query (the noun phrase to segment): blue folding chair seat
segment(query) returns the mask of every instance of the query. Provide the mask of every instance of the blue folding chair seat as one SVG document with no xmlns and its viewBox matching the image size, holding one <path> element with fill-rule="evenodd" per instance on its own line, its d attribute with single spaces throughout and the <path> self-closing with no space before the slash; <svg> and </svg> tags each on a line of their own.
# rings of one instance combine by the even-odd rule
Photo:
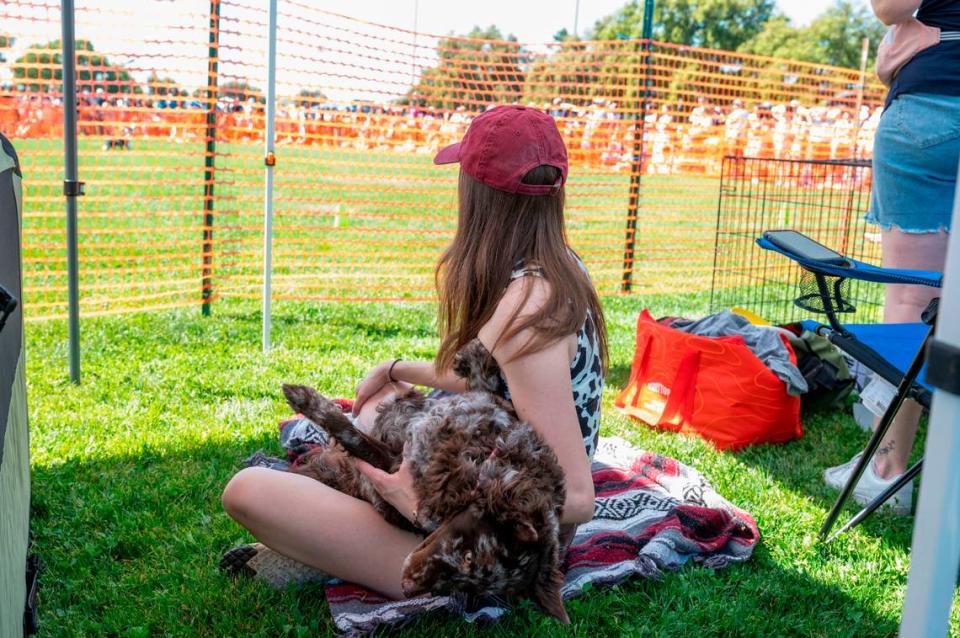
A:
<svg viewBox="0 0 960 638">
<path fill-rule="evenodd" d="M 856 311 L 845 297 L 844 283 L 848 278 L 885 284 L 910 284 L 941 288 L 943 275 L 939 272 L 881 268 L 842 255 L 793 230 L 766 231 L 757 241 L 759 247 L 783 254 L 800 265 L 809 281 L 801 284 L 801 295 L 794 301 L 800 307 L 827 315 L 828 324 L 807 320 L 803 326 L 826 336 L 834 344 L 897 388 L 897 393 L 886 410 L 845 486 L 820 530 L 821 539 L 826 538 L 843 506 L 857 484 L 904 400 L 910 397 L 929 410 L 932 389 L 922 379 L 926 347 L 933 334 L 938 299 L 934 299 L 923 313 L 922 323 L 900 324 L 842 324 L 836 315 Z M 886 490 L 870 503 L 833 535 L 831 539 L 858 524 L 895 494 L 922 470 L 922 458 Z"/>
<path fill-rule="evenodd" d="M 929 326 L 923 323 L 907 323 L 905 324 L 843 324 L 844 328 L 862 343 L 875 351 L 896 369 L 901 377 L 908 368 L 929 331 Z M 816 332 L 824 327 L 823 323 L 808 319 L 800 322 L 804 329 Z M 932 391 L 932 387 L 925 382 L 926 364 L 923 365 L 916 381 L 928 391 Z"/>
</svg>

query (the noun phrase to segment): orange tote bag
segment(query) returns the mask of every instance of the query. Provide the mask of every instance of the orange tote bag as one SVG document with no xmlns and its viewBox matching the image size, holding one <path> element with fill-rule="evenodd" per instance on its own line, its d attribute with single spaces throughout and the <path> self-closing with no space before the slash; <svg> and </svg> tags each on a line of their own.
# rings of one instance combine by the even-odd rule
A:
<svg viewBox="0 0 960 638">
<path fill-rule="evenodd" d="M 763 443 L 783 443 L 802 436 L 799 397 L 788 394 L 784 383 L 758 359 L 739 336 L 721 337 L 705 337 L 687 333 L 657 323 L 645 309 L 638 318 L 636 349 L 628 384 L 615 400 L 616 407 L 626 414 L 651 426 L 699 436 L 711 442 L 720 450 L 737 450 L 749 445 Z M 794 363 L 795 356 L 787 341 L 783 339 Z"/>
</svg>

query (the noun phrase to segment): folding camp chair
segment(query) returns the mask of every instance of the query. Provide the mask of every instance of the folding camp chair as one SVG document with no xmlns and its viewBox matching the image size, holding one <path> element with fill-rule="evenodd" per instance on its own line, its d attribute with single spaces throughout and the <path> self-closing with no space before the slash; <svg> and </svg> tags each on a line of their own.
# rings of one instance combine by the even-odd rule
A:
<svg viewBox="0 0 960 638">
<path fill-rule="evenodd" d="M 855 324 L 841 325 L 836 315 L 856 311 L 847 297 L 848 279 L 854 279 L 885 284 L 912 284 L 941 288 L 943 274 L 936 272 L 881 268 L 843 256 L 794 230 L 766 231 L 757 242 L 760 247 L 780 253 L 797 262 L 803 269 L 796 305 L 806 310 L 827 315 L 828 325 L 807 321 L 804 325 L 825 336 L 836 346 L 892 385 L 897 389 L 851 475 L 818 533 L 821 539 L 826 539 L 844 504 L 854 489 L 905 399 L 912 398 L 929 411 L 932 391 L 920 380 L 927 344 L 933 333 L 939 299 L 934 299 L 923 312 L 920 324 Z M 827 540 L 832 539 L 860 523 L 919 474 L 923 462 L 922 457 L 896 481 Z"/>
</svg>

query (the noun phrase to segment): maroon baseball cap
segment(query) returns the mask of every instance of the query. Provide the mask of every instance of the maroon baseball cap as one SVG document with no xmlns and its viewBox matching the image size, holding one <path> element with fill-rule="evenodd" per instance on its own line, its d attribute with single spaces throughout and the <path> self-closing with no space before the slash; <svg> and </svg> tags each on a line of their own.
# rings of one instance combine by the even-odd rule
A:
<svg viewBox="0 0 960 638">
<path fill-rule="evenodd" d="M 518 105 L 499 106 L 484 112 L 475 118 L 461 141 L 441 149 L 434 158 L 434 164 L 460 163 L 463 171 L 478 181 L 495 189 L 511 193 L 530 195 L 544 195 L 553 193 L 565 183 L 568 171 L 567 151 L 554 120 L 543 111 Z M 562 173 L 554 185 L 535 185 L 522 183 L 522 178 L 531 170 L 542 165 L 554 166 Z"/>
</svg>

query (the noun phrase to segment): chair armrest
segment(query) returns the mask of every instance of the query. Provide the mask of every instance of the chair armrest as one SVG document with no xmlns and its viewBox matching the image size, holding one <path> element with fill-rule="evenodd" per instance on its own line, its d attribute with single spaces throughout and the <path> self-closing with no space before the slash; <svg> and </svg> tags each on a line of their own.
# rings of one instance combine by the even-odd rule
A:
<svg viewBox="0 0 960 638">
<path fill-rule="evenodd" d="M 826 275 L 889 284 L 908 284 L 928 286 L 938 288 L 942 287 L 942 273 L 933 271 L 882 268 L 841 255 L 795 231 L 766 231 L 756 242 L 762 248 L 780 253 L 796 262 L 809 271 Z M 810 243 L 799 240 L 794 242 L 784 241 L 785 237 L 784 232 L 789 232 L 805 239 Z M 817 249 L 818 245 L 822 250 Z"/>
</svg>

